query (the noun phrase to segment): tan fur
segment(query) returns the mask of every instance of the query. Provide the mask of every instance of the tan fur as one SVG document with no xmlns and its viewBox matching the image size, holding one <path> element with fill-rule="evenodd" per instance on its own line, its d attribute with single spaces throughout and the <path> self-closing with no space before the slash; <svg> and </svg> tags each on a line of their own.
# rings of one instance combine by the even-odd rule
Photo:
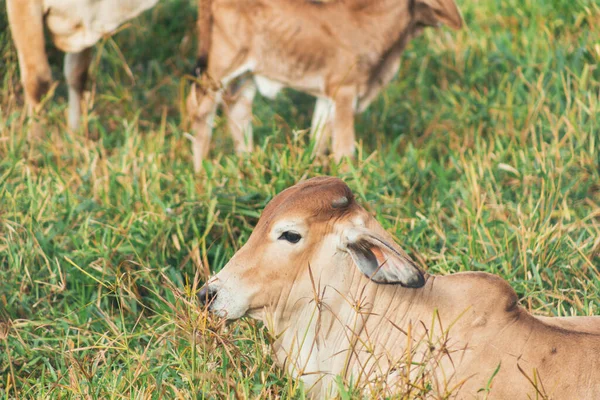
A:
<svg viewBox="0 0 600 400">
<path fill-rule="evenodd" d="M 196 137 L 194 145 L 195 168 L 199 169 L 203 158 L 207 155 L 212 129 L 212 121 L 221 97 L 220 92 L 233 80 L 241 76 L 250 75 L 261 93 L 271 98 L 281 88 L 286 86 L 332 101 L 335 109 L 321 126 L 331 125 L 333 155 L 337 158 L 354 155 L 354 113 L 365 109 L 382 87 L 390 81 L 399 67 L 400 54 L 410 39 L 421 32 L 423 27 L 444 23 L 454 28 L 462 27 L 462 20 L 453 0 L 343 0 L 321 1 L 297 0 L 201 0 L 199 21 L 200 65 L 208 67 L 200 79 L 202 88 L 193 88 L 188 98 L 188 111 Z M 327 137 L 319 139 L 318 152 L 325 152 Z M 321 135 L 313 122 L 312 136 Z M 208 40 L 211 48 L 206 52 Z"/>
<path fill-rule="evenodd" d="M 365 232 L 409 260 L 392 238 L 371 215 L 355 202 L 349 189 L 341 180 L 334 178 L 316 178 L 298 184 L 282 192 L 268 204 L 248 241 L 221 271 L 208 282 L 203 291 L 212 293 L 211 311 L 231 319 L 247 315 L 262 320 L 275 338 L 274 349 L 278 364 L 303 381 L 312 398 L 323 398 L 336 392 L 334 378 L 339 375 L 361 387 L 367 397 L 404 393 L 408 399 L 415 397 L 419 387 L 426 384 L 432 386 L 427 398 L 470 398 L 519 399 L 523 398 L 600 399 L 600 317 L 579 317 L 561 318 L 535 317 L 519 306 L 516 293 L 506 281 L 489 273 L 467 272 L 444 276 L 424 275 L 424 284 L 418 288 L 408 288 L 400 285 L 375 283 L 360 272 L 349 253 L 349 244 L 358 239 L 350 232 Z M 295 231 L 303 237 L 295 245 L 281 238 L 283 231 Z M 374 253 L 380 259 L 383 246 Z M 337 208 L 333 204 L 347 204 Z"/>
<path fill-rule="evenodd" d="M 206 59 L 210 50 L 212 25 L 212 0 L 198 0 L 198 18 L 197 22 L 198 40 L 198 57 Z"/>
<path fill-rule="evenodd" d="M 66 53 L 64 71 L 69 88 L 69 127 L 75 131 L 79 126 L 82 96 L 87 78 L 87 73 L 91 58 L 91 47 L 104 36 L 111 33 L 121 24 L 154 5 L 158 0 L 7 0 L 7 8 L 10 28 L 18 55 L 22 81 L 29 113 L 33 115 L 39 111 L 42 98 L 46 95 L 51 83 L 51 73 L 44 47 L 44 24 L 46 24 L 55 45 Z"/>
</svg>

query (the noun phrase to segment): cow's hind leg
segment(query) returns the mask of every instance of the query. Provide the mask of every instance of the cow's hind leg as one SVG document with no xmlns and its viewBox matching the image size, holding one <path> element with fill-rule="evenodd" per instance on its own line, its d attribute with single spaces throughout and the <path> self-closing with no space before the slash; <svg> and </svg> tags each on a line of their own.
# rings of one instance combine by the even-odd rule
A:
<svg viewBox="0 0 600 400">
<path fill-rule="evenodd" d="M 253 148 L 252 113 L 252 106 L 257 88 L 251 76 L 240 80 L 235 89 L 225 100 L 226 106 L 227 120 L 228 128 L 233 138 L 236 153 L 240 154 L 248 152 Z"/>
<path fill-rule="evenodd" d="M 319 97 L 316 102 L 314 111 L 313 112 L 310 135 L 311 139 L 314 143 L 313 155 L 318 156 L 322 156 L 326 154 L 329 138 L 331 137 L 332 121 L 334 110 L 334 103 L 328 98 Z"/>
<path fill-rule="evenodd" d="M 14 43 L 17 51 L 22 82 L 30 116 L 39 111 L 41 100 L 48 91 L 51 83 L 51 72 L 45 50 L 43 27 L 43 5 L 41 0 L 7 0 L 7 8 L 9 23 Z"/>
<path fill-rule="evenodd" d="M 333 153 L 335 161 L 339 161 L 344 157 L 353 157 L 355 149 L 354 111 L 355 110 L 356 94 L 353 86 L 347 86 L 338 88 L 334 95 L 335 110 L 333 122 L 332 143 Z"/>
<path fill-rule="evenodd" d="M 221 90 L 208 90 L 201 87 L 197 84 L 193 84 L 191 91 L 187 98 L 187 104 L 188 114 L 191 120 L 191 129 L 194 134 L 192 141 L 193 160 L 195 173 L 202 168 L 202 161 L 207 155 L 209 150 L 214 118 L 221 98 Z"/>
<path fill-rule="evenodd" d="M 69 100 L 68 121 L 68 125 L 71 130 L 77 130 L 80 123 L 82 97 L 88 75 L 88 70 L 91 60 L 92 52 L 90 47 L 80 52 L 76 53 L 66 53 L 64 63 L 64 74 L 68 84 L 68 96 Z"/>
<path fill-rule="evenodd" d="M 244 51 L 229 48 L 224 46 L 214 46 L 208 59 L 207 71 L 203 72 L 198 82 L 194 83 L 190 93 L 187 98 L 187 107 L 188 115 L 191 120 L 192 130 L 194 134 L 193 143 L 193 156 L 194 168 L 197 173 L 201 168 L 203 159 L 207 156 L 211 140 L 214 118 L 224 90 L 231 81 L 241 76 L 249 70 L 249 66 L 245 59 L 246 55 Z M 218 43 L 228 43 L 221 39 Z"/>
</svg>

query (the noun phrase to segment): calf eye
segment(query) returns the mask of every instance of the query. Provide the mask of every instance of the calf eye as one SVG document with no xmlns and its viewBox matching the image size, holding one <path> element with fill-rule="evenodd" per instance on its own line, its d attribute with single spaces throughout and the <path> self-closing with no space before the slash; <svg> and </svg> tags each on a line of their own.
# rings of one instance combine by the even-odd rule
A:
<svg viewBox="0 0 600 400">
<path fill-rule="evenodd" d="M 278 239 L 281 240 L 285 240 L 289 242 L 294 244 L 299 242 L 302 237 L 299 233 L 291 231 L 284 231 Z"/>
</svg>

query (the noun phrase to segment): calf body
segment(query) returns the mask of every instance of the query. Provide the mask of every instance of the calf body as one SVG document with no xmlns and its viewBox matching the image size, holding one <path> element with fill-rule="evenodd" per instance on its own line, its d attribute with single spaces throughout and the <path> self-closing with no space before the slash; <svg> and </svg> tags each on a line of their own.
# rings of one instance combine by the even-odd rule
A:
<svg viewBox="0 0 600 400">
<path fill-rule="evenodd" d="M 262 320 L 275 338 L 275 359 L 293 375 L 302 379 L 311 396 L 321 398 L 336 393 L 335 376 L 358 385 L 365 394 L 374 397 L 402 394 L 408 397 L 443 397 L 472 398 L 485 395 L 499 399 L 535 397 L 592 399 L 600 398 L 600 317 L 549 318 L 532 316 L 519 305 L 515 291 L 501 278 L 487 273 L 469 272 L 443 276 L 428 275 L 418 268 L 371 215 L 355 202 L 349 189 L 342 181 L 332 178 L 315 178 L 285 190 L 269 203 L 248 241 L 221 271 L 208 282 L 199 294 L 201 301 L 210 298 L 210 309 L 222 317 L 234 319 L 247 315 Z"/>
<path fill-rule="evenodd" d="M 30 114 L 39 110 L 41 100 L 51 85 L 51 72 L 44 46 L 44 22 L 46 24 L 56 47 L 67 53 L 65 56 L 64 71 L 69 88 L 69 127 L 76 130 L 79 125 L 82 94 L 86 83 L 88 69 L 91 59 L 91 47 L 104 36 L 113 32 L 118 26 L 154 5 L 158 0 L 7 0 L 7 9 L 11 31 L 17 51 L 26 100 Z"/>
<path fill-rule="evenodd" d="M 198 29 L 200 48 L 198 72 L 201 76 L 201 85 L 194 86 L 188 98 L 188 111 L 196 137 L 194 143 L 194 162 L 197 170 L 208 151 L 212 129 L 212 122 L 224 89 L 235 79 L 244 79 L 246 91 L 242 97 L 245 107 L 251 107 L 255 89 L 249 90 L 249 86 L 257 87 L 264 96 L 274 97 L 281 88 L 290 87 L 318 97 L 311 129 L 319 154 L 325 151 L 329 134 L 331 134 L 333 154 L 337 159 L 353 155 L 355 138 L 353 118 L 355 112 L 365 109 L 381 88 L 391 80 L 399 66 L 400 54 L 410 39 L 422 31 L 423 27 L 444 23 L 458 29 L 462 21 L 453 0 L 344 0 L 322 1 L 294 0 L 200 0 Z M 237 152 L 247 152 L 252 146 L 251 118 L 246 117 L 229 124 Z M 235 101 L 233 107 L 240 107 Z M 252 115 L 249 110 L 244 115 Z"/>
</svg>

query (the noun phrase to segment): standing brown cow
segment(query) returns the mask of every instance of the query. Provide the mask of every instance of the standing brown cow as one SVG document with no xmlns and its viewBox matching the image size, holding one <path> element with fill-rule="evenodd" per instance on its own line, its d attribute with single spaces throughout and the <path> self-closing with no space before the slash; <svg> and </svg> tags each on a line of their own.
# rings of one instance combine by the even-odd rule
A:
<svg viewBox="0 0 600 400">
<path fill-rule="evenodd" d="M 224 89 L 234 80 L 241 79 L 235 100 L 229 108 L 229 126 L 237 152 L 246 152 L 252 147 L 251 106 L 257 89 L 267 97 L 274 97 L 282 87 L 289 87 L 317 96 L 310 135 L 315 139 L 317 153 L 325 153 L 328 136 L 331 136 L 333 155 L 337 159 L 354 154 L 354 114 L 365 109 L 382 87 L 390 81 L 399 67 L 401 53 L 409 41 L 426 27 L 444 24 L 456 29 L 462 27 L 462 20 L 454 0 L 332 0 L 328 1 L 292 0 L 200 0 L 198 25 L 199 43 L 199 59 L 197 73 L 201 75 L 201 85 L 194 85 L 186 103 L 195 136 L 193 143 L 194 164 L 197 171 L 208 151 L 212 132 L 212 123 Z"/>
</svg>

